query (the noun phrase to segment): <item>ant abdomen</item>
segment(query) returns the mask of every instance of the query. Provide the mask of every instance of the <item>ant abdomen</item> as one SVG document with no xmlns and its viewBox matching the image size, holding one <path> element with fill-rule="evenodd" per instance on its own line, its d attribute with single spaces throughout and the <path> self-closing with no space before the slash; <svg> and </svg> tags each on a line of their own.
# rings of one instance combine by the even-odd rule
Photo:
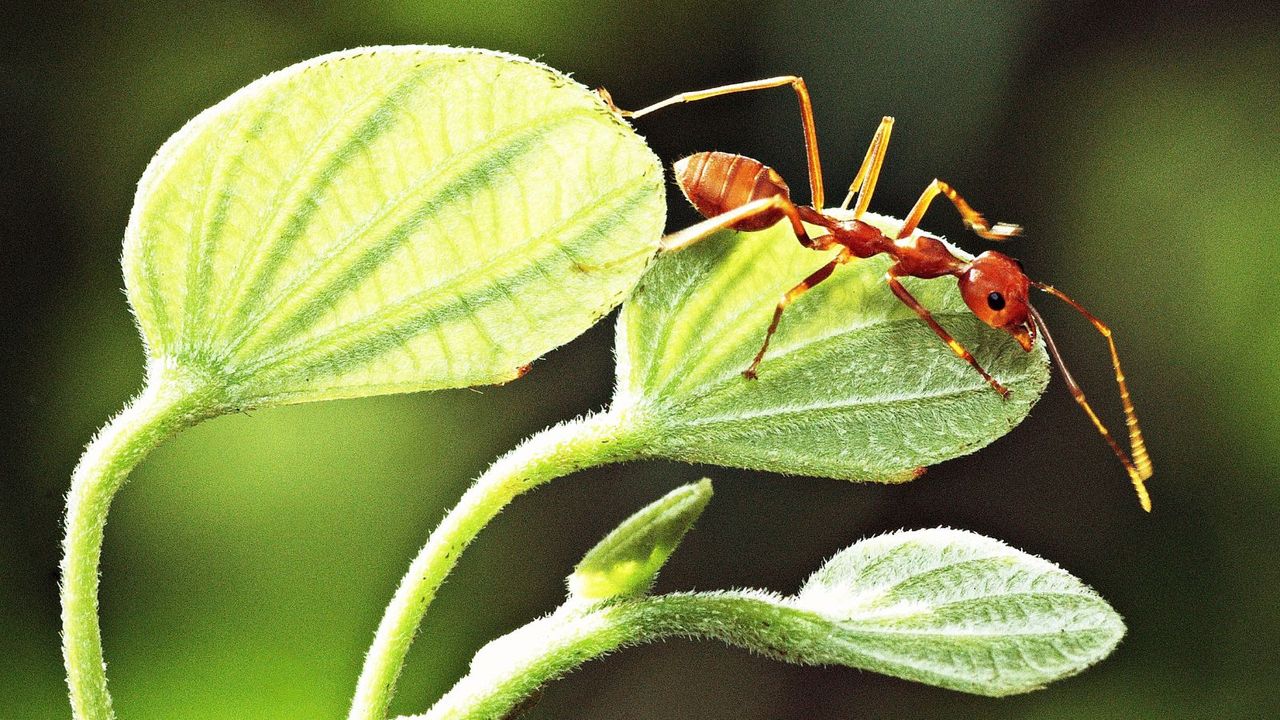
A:
<svg viewBox="0 0 1280 720">
<path fill-rule="evenodd" d="M 775 196 L 790 199 L 789 187 L 777 172 L 757 160 L 740 155 L 720 152 L 700 152 L 676 162 L 673 167 L 676 181 L 687 198 L 704 217 L 715 217 L 753 201 Z M 731 225 L 734 230 L 752 232 L 770 228 L 786 216 L 781 209 L 770 209 Z"/>
</svg>

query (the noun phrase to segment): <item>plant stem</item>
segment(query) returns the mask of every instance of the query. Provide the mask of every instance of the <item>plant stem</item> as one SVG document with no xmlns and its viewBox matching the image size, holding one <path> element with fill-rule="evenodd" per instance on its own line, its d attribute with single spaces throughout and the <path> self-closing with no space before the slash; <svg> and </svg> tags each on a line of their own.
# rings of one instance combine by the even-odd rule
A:
<svg viewBox="0 0 1280 720">
<path fill-rule="evenodd" d="M 112 499 L 134 467 L 156 446 L 179 430 L 212 413 L 208 394 L 196 383 L 176 369 L 158 363 L 150 368 L 145 389 L 99 432 L 86 449 L 73 474 L 67 505 L 61 567 L 61 591 L 63 650 L 73 714 L 77 720 L 108 720 L 114 716 L 107 687 L 98 614 L 99 567 L 106 519 Z"/>
<path fill-rule="evenodd" d="M 463 550 L 499 511 L 520 494 L 550 480 L 587 467 L 622 461 L 635 457 L 635 445 L 626 413 L 606 411 L 548 428 L 531 437 L 497 461 L 478 478 L 430 536 L 401 581 L 381 621 L 365 659 L 348 720 L 383 720 L 387 715 L 396 682 L 421 620 L 447 574 L 454 566 Z"/>
<path fill-rule="evenodd" d="M 711 637 L 756 651 L 782 656 L 789 644 L 786 634 L 798 623 L 807 622 L 803 613 L 748 592 L 682 593 L 640 598 L 585 609 L 567 605 L 486 645 L 473 659 L 470 672 L 423 715 L 405 716 L 397 720 L 478 720 L 503 718 L 541 686 L 589 660 L 626 645 L 632 645 L 673 636 Z M 805 662 L 805 658 L 790 656 L 791 662 Z"/>
</svg>

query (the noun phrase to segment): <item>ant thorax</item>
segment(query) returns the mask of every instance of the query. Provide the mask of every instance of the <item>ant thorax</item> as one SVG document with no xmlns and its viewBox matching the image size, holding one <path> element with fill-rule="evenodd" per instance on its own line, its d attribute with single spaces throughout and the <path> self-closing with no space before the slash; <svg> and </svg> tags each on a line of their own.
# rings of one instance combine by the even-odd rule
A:
<svg viewBox="0 0 1280 720">
<path fill-rule="evenodd" d="M 898 234 L 904 222 L 902 219 L 870 211 L 864 211 L 857 219 L 874 227 L 886 236 L 892 238 Z M 973 260 L 975 256 L 949 241 L 945 237 L 928 233 L 916 227 L 904 240 L 908 241 L 921 236 L 928 237 L 940 243 L 951 256 L 960 261 L 966 263 Z M 841 222 L 846 222 L 854 219 L 852 210 L 837 208 L 823 208 L 822 213 L 833 220 Z"/>
<path fill-rule="evenodd" d="M 972 260 L 973 256 L 940 238 L 916 229 L 905 238 L 893 240 L 902 225 L 902 220 L 866 211 L 856 220 L 850 211 L 839 209 L 824 209 L 821 214 L 825 221 L 821 224 L 836 234 L 837 241 L 849 248 L 858 257 L 866 258 L 882 253 L 888 253 L 894 256 L 903 274 L 926 279 L 956 274 Z"/>
</svg>

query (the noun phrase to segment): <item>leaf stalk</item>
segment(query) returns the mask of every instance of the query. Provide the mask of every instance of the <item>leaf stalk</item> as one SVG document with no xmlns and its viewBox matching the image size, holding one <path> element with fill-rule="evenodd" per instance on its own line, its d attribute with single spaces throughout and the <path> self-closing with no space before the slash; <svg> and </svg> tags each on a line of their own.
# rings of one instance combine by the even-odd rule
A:
<svg viewBox="0 0 1280 720">
<path fill-rule="evenodd" d="M 219 405 L 207 382 L 167 361 L 152 362 L 143 391 L 100 431 L 86 449 L 74 471 L 67 501 L 60 584 L 63 653 L 74 719 L 79 720 L 111 720 L 113 711 L 107 683 L 98 612 L 99 569 L 106 521 L 111 502 L 131 472 L 152 449 L 183 428 L 213 414 Z"/>
<path fill-rule="evenodd" d="M 433 532 L 411 564 L 384 613 L 366 657 L 348 716 L 349 720 L 382 720 L 386 717 L 397 680 L 411 644 L 424 615 L 439 588 L 465 548 L 498 513 L 517 496 L 548 481 L 588 467 L 635 459 L 638 447 L 629 413 L 607 410 L 554 426 L 535 434 L 499 460 L 480 476 Z"/>
</svg>

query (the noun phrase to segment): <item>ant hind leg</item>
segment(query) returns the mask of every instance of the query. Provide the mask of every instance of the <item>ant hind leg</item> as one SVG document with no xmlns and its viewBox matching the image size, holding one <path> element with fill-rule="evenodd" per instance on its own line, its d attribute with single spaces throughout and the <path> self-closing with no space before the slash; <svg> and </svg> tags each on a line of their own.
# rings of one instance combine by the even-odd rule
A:
<svg viewBox="0 0 1280 720">
<path fill-rule="evenodd" d="M 721 230 L 727 229 L 743 221 L 768 212 L 780 212 L 789 219 L 800 243 L 807 247 L 821 248 L 831 236 L 824 235 L 816 239 L 810 239 L 795 205 L 781 195 L 754 200 L 739 207 L 664 236 L 659 242 L 657 255 L 680 251 L 703 240 Z M 574 263 L 580 272 L 595 272 L 621 263 L 628 262 L 650 251 L 642 250 L 602 265 L 586 265 Z"/>
<path fill-rule="evenodd" d="M 768 212 L 781 212 L 790 222 L 799 242 L 806 247 L 816 247 L 815 243 L 822 239 L 812 240 L 809 237 L 795 205 L 783 195 L 775 195 L 751 201 L 726 212 L 665 236 L 660 243 L 659 253 L 674 252 L 695 244 L 718 231 L 729 228 L 743 221 Z"/>
<path fill-rule="evenodd" d="M 831 276 L 838 266 L 847 262 L 853 257 L 852 252 L 847 248 L 842 248 L 841 252 L 832 260 L 812 273 L 800 283 L 786 292 L 778 302 L 761 347 L 748 368 L 741 373 L 747 379 L 753 380 L 757 378 L 757 371 L 767 351 L 771 339 L 777 330 L 783 313 L 788 306 L 805 293 Z"/>
<path fill-rule="evenodd" d="M 596 92 L 610 109 L 621 117 L 635 119 L 672 105 L 693 102 L 733 94 L 767 89 L 789 85 L 793 88 L 799 102 L 809 174 L 810 187 L 813 206 L 819 210 L 823 208 L 824 194 L 821 167 L 811 100 L 804 78 L 797 76 L 780 76 L 766 79 L 725 85 L 703 90 L 682 93 L 634 111 L 623 110 L 615 104 L 609 92 L 603 88 L 597 88 Z"/>
</svg>

